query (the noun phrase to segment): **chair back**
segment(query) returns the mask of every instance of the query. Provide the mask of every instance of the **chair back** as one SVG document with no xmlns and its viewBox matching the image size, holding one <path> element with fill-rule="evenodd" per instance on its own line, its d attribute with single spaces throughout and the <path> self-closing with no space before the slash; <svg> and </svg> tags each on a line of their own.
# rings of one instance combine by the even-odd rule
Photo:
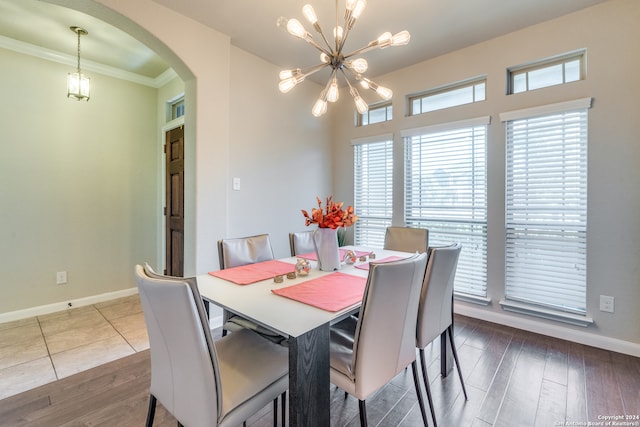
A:
<svg viewBox="0 0 640 427">
<path fill-rule="evenodd" d="M 268 234 L 262 234 L 260 235 L 238 238 L 223 239 L 218 241 L 218 250 L 219 254 L 220 268 L 223 269 L 245 265 L 274 259 L 274 255 Z"/>
<path fill-rule="evenodd" d="M 291 256 L 302 255 L 304 254 L 315 253 L 315 247 L 313 241 L 313 235 L 314 229 L 309 231 L 305 231 L 289 233 L 289 240 L 290 244 Z"/>
<path fill-rule="evenodd" d="M 426 272 L 420 298 L 417 326 L 417 348 L 424 348 L 452 324 L 453 320 L 453 290 L 458 261 L 462 247 L 458 242 L 449 246 L 429 248 Z"/>
<path fill-rule="evenodd" d="M 416 320 L 419 298 L 426 267 L 427 255 L 423 253 L 398 261 L 377 264 L 372 261 L 355 331 L 352 364 L 355 376 L 355 389 L 361 395 L 368 395 L 384 385 L 415 360 L 415 342 Z"/>
<path fill-rule="evenodd" d="M 186 279 L 160 276 L 137 265 L 135 269 L 135 275 L 146 325 L 149 337 L 151 364 L 151 380 L 150 393 L 158 399 L 166 409 L 184 425 L 217 425 L 219 411 L 222 406 L 216 353 L 203 306 L 194 278 Z"/>
<path fill-rule="evenodd" d="M 391 226 L 386 229 L 385 236 L 384 249 L 407 252 L 416 252 L 420 253 L 427 252 L 428 246 L 428 229 Z"/>
</svg>

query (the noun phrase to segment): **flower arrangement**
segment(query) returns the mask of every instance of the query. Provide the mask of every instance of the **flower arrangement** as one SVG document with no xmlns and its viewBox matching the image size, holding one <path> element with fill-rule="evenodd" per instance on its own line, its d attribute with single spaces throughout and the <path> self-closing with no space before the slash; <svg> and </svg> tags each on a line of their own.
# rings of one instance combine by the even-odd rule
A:
<svg viewBox="0 0 640 427">
<path fill-rule="evenodd" d="M 301 210 L 305 218 L 305 225 L 317 224 L 319 228 L 327 228 L 336 229 L 340 227 L 348 227 L 353 225 L 358 219 L 357 215 L 355 215 L 353 206 L 349 206 L 345 209 L 343 209 L 343 202 L 336 203 L 332 199 L 332 195 L 326 198 L 326 205 L 323 210 L 321 198 L 317 197 L 318 208 L 312 208 L 311 215 L 305 210 Z"/>
</svg>

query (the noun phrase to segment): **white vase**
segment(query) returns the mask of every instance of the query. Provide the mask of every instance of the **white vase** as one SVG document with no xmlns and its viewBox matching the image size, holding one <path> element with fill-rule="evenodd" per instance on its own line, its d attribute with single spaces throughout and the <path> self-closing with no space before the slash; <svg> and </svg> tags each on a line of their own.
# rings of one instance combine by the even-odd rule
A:
<svg viewBox="0 0 640 427">
<path fill-rule="evenodd" d="M 319 269 L 323 271 L 335 271 L 340 269 L 340 260 L 337 233 L 337 229 L 325 228 L 317 228 L 313 234 L 313 241 L 318 260 Z"/>
</svg>

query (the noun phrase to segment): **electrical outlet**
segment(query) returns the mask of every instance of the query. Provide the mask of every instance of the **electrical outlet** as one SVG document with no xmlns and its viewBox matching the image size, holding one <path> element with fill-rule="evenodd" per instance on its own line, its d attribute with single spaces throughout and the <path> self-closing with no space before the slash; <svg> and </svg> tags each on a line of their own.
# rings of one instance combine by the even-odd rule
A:
<svg viewBox="0 0 640 427">
<path fill-rule="evenodd" d="M 615 297 L 611 296 L 600 295 L 600 311 L 608 312 L 613 313 L 614 311 L 614 298 Z"/>
<path fill-rule="evenodd" d="M 61 271 L 56 273 L 56 284 L 60 285 L 62 284 L 66 284 L 67 282 L 67 272 L 65 271 Z"/>
</svg>

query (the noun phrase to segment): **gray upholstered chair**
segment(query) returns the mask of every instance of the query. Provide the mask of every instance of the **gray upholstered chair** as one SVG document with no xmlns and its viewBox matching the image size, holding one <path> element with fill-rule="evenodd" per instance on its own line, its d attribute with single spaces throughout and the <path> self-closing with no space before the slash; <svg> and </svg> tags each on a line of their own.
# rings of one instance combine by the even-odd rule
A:
<svg viewBox="0 0 640 427">
<path fill-rule="evenodd" d="M 274 401 L 274 426 L 277 421 L 277 399 L 281 394 L 285 405 L 285 393 L 288 386 L 288 354 L 287 349 L 268 341 L 251 331 L 245 330 L 214 342 L 209 327 L 195 279 L 172 278 L 156 275 L 139 265 L 134 270 L 149 338 L 151 363 L 151 378 L 149 408 L 146 426 L 152 426 L 157 400 L 176 418 L 179 426 L 236 426 L 268 404 Z M 237 375 L 238 370 L 247 374 L 241 376 Z"/>
<path fill-rule="evenodd" d="M 263 234 L 248 237 L 223 239 L 218 241 L 219 260 L 221 269 L 236 267 L 259 262 L 273 260 L 274 255 L 268 234 Z M 285 339 L 276 333 L 258 325 L 251 321 L 243 317 L 235 315 L 223 309 L 223 336 L 226 336 L 228 331 L 234 332 L 244 328 L 251 329 L 276 342 L 280 342 Z"/>
<path fill-rule="evenodd" d="M 291 254 L 292 257 L 299 255 L 307 254 L 315 252 L 315 248 L 313 238 L 313 234 L 315 230 L 308 230 L 310 231 L 305 231 L 289 233 L 289 238 Z"/>
<path fill-rule="evenodd" d="M 220 267 L 222 269 L 240 266 L 274 259 L 274 255 L 268 234 L 262 234 L 253 236 L 238 238 L 231 238 L 223 239 L 218 241 L 218 248 Z"/>
<path fill-rule="evenodd" d="M 350 317 L 332 327 L 330 333 L 330 377 L 333 384 L 359 399 L 360 419 L 362 426 L 367 426 L 367 421 L 365 400 L 387 383 L 410 364 L 412 365 L 414 382 L 424 424 L 427 425 L 426 413 L 418 376 L 415 343 L 416 322 L 419 299 L 425 272 L 427 257 L 426 252 L 402 260 L 384 263 L 371 263 L 359 317 Z"/>
<path fill-rule="evenodd" d="M 428 229 L 391 226 L 386 228 L 384 244 L 384 249 L 407 252 L 415 252 L 422 253 L 427 251 L 428 247 Z"/>
<path fill-rule="evenodd" d="M 437 426 L 425 361 L 425 347 L 438 337 L 442 336 L 441 345 L 446 345 L 446 334 L 448 336 L 464 395 L 466 400 L 468 400 L 453 335 L 453 292 L 454 282 L 461 246 L 458 242 L 449 246 L 437 247 L 430 247 L 428 251 L 428 260 L 424 282 L 421 293 L 418 314 L 416 344 L 419 350 L 423 378 L 431 410 L 434 426 Z"/>
</svg>

